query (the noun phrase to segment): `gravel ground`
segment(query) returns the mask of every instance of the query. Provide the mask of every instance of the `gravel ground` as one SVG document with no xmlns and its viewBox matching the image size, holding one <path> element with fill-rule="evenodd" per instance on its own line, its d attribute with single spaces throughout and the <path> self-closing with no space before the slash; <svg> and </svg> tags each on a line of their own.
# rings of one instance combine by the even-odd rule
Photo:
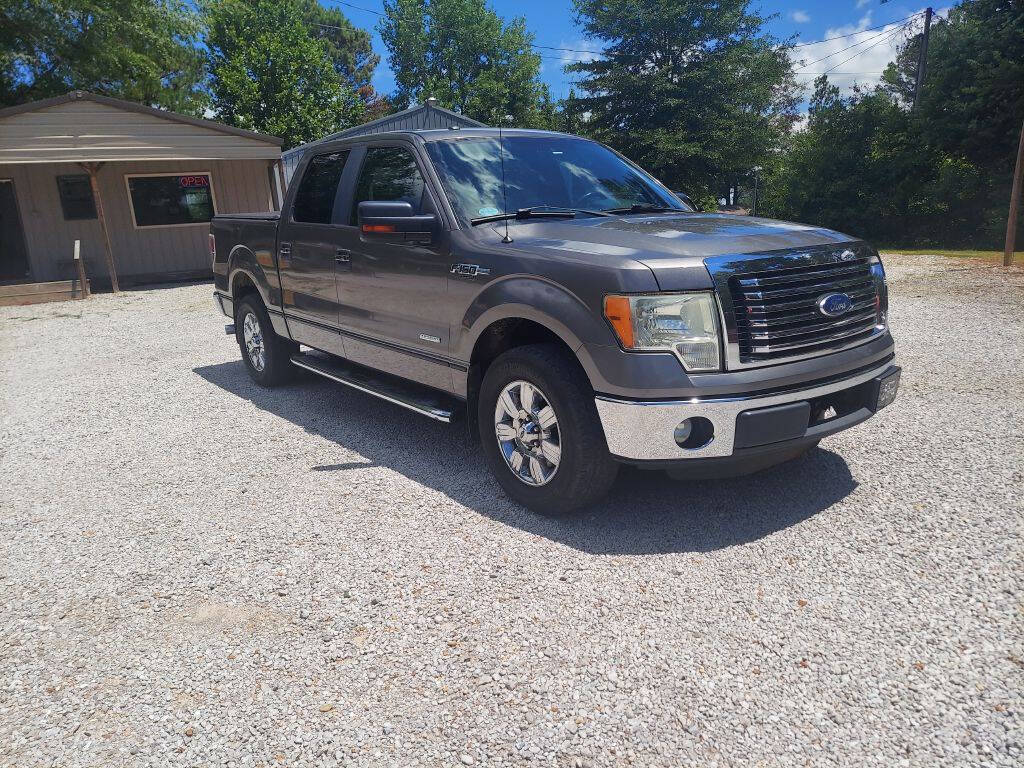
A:
<svg viewBox="0 0 1024 768">
<path fill-rule="evenodd" d="M 462 429 L 440 425 L 325 380 L 307 379 L 272 393 L 253 387 L 211 304 L 209 284 L 154 289 L 72 303 L 0 309 L 0 593 L 0 766 L 417 765 L 680 766 L 799 765 L 1021 765 L 1024 737 L 1021 506 L 1024 417 L 1024 271 L 929 257 L 888 259 L 903 390 L 893 407 L 789 465 L 746 479 L 680 484 L 654 473 L 624 472 L 608 502 L 578 520 L 550 522 L 504 499 Z"/>
</svg>

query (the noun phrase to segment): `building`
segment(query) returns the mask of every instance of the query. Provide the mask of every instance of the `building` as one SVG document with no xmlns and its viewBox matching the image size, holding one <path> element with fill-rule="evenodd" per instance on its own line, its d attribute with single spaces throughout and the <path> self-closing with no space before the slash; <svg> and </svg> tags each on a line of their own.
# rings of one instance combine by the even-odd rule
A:
<svg viewBox="0 0 1024 768">
<path fill-rule="evenodd" d="M 435 98 L 427 98 L 424 104 L 342 131 L 329 135 L 318 141 L 298 146 L 284 153 L 282 159 L 285 180 L 289 181 L 304 154 L 319 143 L 352 136 L 382 133 L 392 131 L 423 129 L 437 129 L 457 127 L 487 127 L 482 123 L 438 106 Z"/>
<path fill-rule="evenodd" d="M 281 139 L 98 95 L 77 91 L 66 95 L 0 110 L 0 282 L 23 283 L 71 280 L 75 274 L 74 245 L 78 240 L 89 282 L 110 285 L 210 276 L 209 221 L 214 214 L 278 209 Z"/>
</svg>

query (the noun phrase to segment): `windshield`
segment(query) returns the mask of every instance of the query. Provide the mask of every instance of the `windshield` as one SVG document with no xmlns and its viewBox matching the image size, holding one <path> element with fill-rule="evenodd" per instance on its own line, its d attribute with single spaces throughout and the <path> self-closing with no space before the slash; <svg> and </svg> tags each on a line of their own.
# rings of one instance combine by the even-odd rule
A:
<svg viewBox="0 0 1024 768">
<path fill-rule="evenodd" d="M 546 207 L 598 212 L 630 208 L 634 206 L 661 207 L 684 211 L 691 210 L 657 181 L 625 161 L 609 149 L 593 141 L 566 136 L 503 136 L 504 172 L 507 200 L 502 195 L 502 171 L 498 137 L 471 137 L 428 142 L 427 149 L 455 211 L 464 222 L 526 208 Z"/>
</svg>

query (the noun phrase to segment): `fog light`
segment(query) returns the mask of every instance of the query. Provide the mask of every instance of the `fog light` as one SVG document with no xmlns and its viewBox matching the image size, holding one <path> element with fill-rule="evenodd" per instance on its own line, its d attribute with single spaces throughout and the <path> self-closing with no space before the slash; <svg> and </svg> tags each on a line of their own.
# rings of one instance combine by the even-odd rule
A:
<svg viewBox="0 0 1024 768">
<path fill-rule="evenodd" d="M 675 441 L 679 447 L 690 450 L 700 449 L 708 445 L 714 437 L 714 425 L 709 419 L 702 417 L 692 417 L 684 420 L 675 428 L 673 435 Z"/>
</svg>

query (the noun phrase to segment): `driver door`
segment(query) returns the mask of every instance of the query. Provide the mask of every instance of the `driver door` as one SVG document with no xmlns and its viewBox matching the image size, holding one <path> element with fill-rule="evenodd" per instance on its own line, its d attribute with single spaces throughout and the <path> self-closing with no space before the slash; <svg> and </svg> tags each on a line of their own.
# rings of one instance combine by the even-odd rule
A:
<svg viewBox="0 0 1024 768">
<path fill-rule="evenodd" d="M 358 220 L 358 203 L 369 200 L 411 203 L 414 213 L 439 215 L 439 208 L 411 144 L 395 143 L 368 144 L 362 157 L 342 242 L 352 260 L 348 271 L 337 271 L 340 319 L 345 338 L 346 355 L 354 361 L 447 391 L 452 390 L 452 374 L 448 364 L 449 330 L 446 299 L 448 271 L 450 264 L 447 232 L 440 226 L 431 242 L 391 242 L 362 237 Z"/>
</svg>

